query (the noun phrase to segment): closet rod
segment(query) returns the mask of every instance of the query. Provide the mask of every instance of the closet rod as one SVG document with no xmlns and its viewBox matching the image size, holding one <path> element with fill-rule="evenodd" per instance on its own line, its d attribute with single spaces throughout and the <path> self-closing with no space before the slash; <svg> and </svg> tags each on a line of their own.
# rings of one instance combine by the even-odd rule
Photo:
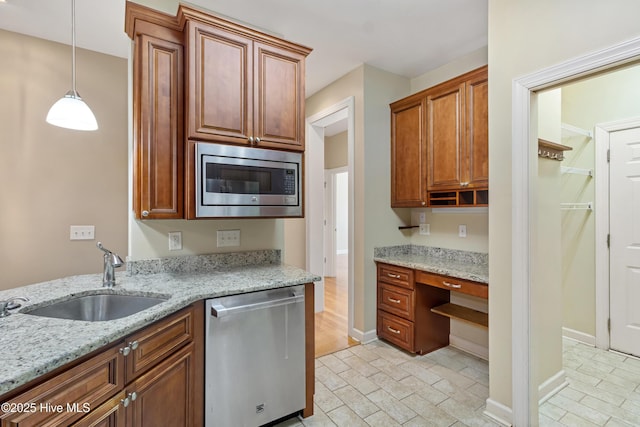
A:
<svg viewBox="0 0 640 427">
<path fill-rule="evenodd" d="M 561 167 L 561 173 L 565 174 L 566 173 L 573 174 L 586 175 L 590 177 L 593 177 L 593 171 L 592 169 L 588 169 L 571 167 Z"/>
<path fill-rule="evenodd" d="M 563 210 L 585 210 L 592 211 L 593 209 L 593 202 L 587 202 L 583 203 L 560 203 L 560 209 Z"/>
</svg>

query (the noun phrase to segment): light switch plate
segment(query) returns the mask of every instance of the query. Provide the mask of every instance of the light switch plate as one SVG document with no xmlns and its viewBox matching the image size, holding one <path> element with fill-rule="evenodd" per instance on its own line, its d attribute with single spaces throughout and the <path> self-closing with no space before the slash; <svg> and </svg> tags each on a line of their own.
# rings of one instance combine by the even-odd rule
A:
<svg viewBox="0 0 640 427">
<path fill-rule="evenodd" d="M 95 226 L 91 225 L 76 226 L 72 225 L 70 228 L 70 240 L 95 240 Z"/>
<path fill-rule="evenodd" d="M 425 224 L 423 223 L 419 225 L 419 234 L 422 235 L 430 235 L 430 224 Z"/>
<path fill-rule="evenodd" d="M 217 230 L 217 247 L 235 247 L 240 246 L 240 230 Z"/>
</svg>

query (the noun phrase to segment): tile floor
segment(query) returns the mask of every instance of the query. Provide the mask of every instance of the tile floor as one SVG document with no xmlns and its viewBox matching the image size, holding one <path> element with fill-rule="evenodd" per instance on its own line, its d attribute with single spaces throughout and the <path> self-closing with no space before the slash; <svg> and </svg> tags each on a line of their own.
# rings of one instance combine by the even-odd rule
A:
<svg viewBox="0 0 640 427">
<path fill-rule="evenodd" d="M 275 427 L 330 426 L 346 427 L 369 426 L 442 426 L 452 427 L 499 426 L 483 414 L 488 393 L 488 362 L 451 347 L 447 347 L 423 356 L 411 356 L 379 340 L 369 344 L 357 346 L 316 359 L 316 387 L 314 416 L 302 420 L 295 418 L 280 423 Z M 570 384 L 540 406 L 540 427 L 588 427 L 592 426 L 621 427 L 640 426 L 640 359 L 600 350 L 565 338 L 563 364 Z"/>
<path fill-rule="evenodd" d="M 563 366 L 570 384 L 540 406 L 540 427 L 561 427 L 570 426 L 589 427 L 593 426 L 622 427 L 640 426 L 640 359 L 626 356 L 618 353 L 605 351 L 567 339 L 563 343 Z"/>
<path fill-rule="evenodd" d="M 378 426 L 382 427 L 403 426 L 450 426 L 454 427 L 477 426 L 499 426 L 482 414 L 488 394 L 488 367 L 487 362 L 451 347 L 447 347 L 423 356 L 411 356 L 381 341 L 375 341 L 369 344 L 356 346 L 331 354 L 316 359 L 316 383 L 314 416 L 301 420 L 296 418 L 280 423 L 278 427 L 322 426 L 356 427 Z"/>
</svg>

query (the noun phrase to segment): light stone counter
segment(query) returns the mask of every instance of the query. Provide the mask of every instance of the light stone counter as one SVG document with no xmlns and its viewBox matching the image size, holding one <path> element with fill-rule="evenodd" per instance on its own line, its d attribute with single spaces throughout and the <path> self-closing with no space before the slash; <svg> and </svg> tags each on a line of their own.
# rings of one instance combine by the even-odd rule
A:
<svg viewBox="0 0 640 427">
<path fill-rule="evenodd" d="M 447 249 L 414 245 L 402 245 L 398 246 L 374 248 L 374 260 L 380 262 L 409 268 L 488 284 L 489 280 L 488 267 L 488 255 L 483 253 Z"/>
<path fill-rule="evenodd" d="M 317 281 L 322 278 L 297 268 L 280 264 L 280 251 L 254 251 L 242 253 L 180 257 L 157 260 L 128 262 L 127 272 L 116 270 L 116 287 L 112 289 L 102 288 L 102 274 L 83 275 L 68 277 L 0 292 L 0 300 L 18 296 L 27 297 L 31 300 L 7 317 L 0 319 L 0 335 L 4 341 L 0 364 L 0 395 L 91 352 L 128 335 L 197 301 L 214 297 L 292 286 Z M 59 319 L 23 314 L 33 308 L 79 296 L 106 292 L 168 297 L 167 301 L 130 316 L 110 321 L 94 322 Z"/>
</svg>

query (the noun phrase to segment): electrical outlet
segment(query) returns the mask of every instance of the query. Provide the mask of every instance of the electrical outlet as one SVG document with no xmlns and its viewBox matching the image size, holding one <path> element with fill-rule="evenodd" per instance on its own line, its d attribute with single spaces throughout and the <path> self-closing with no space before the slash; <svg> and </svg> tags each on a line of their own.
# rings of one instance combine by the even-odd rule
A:
<svg viewBox="0 0 640 427">
<path fill-rule="evenodd" d="M 459 237 L 466 238 L 467 236 L 467 229 L 466 225 L 462 224 L 460 225 L 459 226 Z"/>
<path fill-rule="evenodd" d="M 419 215 L 419 224 L 423 224 L 426 223 L 426 213 L 424 212 L 420 212 Z"/>
<path fill-rule="evenodd" d="M 430 235 L 430 224 L 427 224 L 421 223 L 419 227 L 419 234 L 422 235 Z"/>
<path fill-rule="evenodd" d="M 70 240 L 94 240 L 95 236 L 95 226 L 91 225 L 79 226 L 75 226 L 71 225 L 70 228 Z"/>
<path fill-rule="evenodd" d="M 235 247 L 240 246 L 240 230 L 217 230 L 217 247 Z"/>
<path fill-rule="evenodd" d="M 175 250 L 182 250 L 182 235 L 181 231 L 176 231 L 172 232 L 168 232 L 168 243 L 169 249 L 170 251 Z"/>
</svg>

